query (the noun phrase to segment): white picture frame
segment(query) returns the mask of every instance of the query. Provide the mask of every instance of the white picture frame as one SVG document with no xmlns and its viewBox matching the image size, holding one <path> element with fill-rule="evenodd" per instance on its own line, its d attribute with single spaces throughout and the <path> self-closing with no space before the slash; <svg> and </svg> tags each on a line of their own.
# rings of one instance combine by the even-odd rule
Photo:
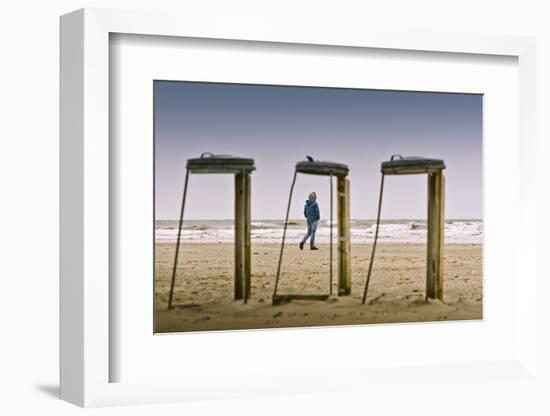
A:
<svg viewBox="0 0 550 416">
<path fill-rule="evenodd" d="M 386 32 L 362 30 L 334 34 L 322 28 L 303 31 L 269 25 L 252 24 L 248 27 L 221 20 L 209 27 L 203 27 L 188 16 L 175 14 L 94 9 L 83 9 L 61 17 L 61 360 L 61 398 L 81 406 L 98 406 L 192 400 L 197 398 L 240 397 L 268 394 L 322 392 L 354 387 L 372 389 L 379 383 L 392 383 L 392 377 L 425 383 L 438 381 L 442 372 L 465 381 L 478 382 L 488 379 L 523 380 L 535 377 L 536 371 L 536 295 L 535 242 L 536 218 L 526 213 L 535 211 L 533 164 L 535 149 L 535 45 L 533 37 L 456 33 Z M 111 161 L 109 157 L 109 37 L 112 33 L 318 45 L 331 45 L 335 47 L 376 48 L 447 53 L 501 55 L 517 57 L 519 70 L 519 197 L 520 223 L 518 233 L 517 257 L 523 283 L 517 292 L 518 346 L 507 360 L 464 363 L 419 364 L 413 369 L 378 368 L 332 369 L 324 382 L 319 381 L 318 373 L 271 374 L 262 381 L 239 378 L 228 384 L 229 379 L 222 374 L 219 381 L 197 377 L 177 381 L 133 382 L 110 382 L 110 363 L 118 359 L 110 348 L 110 284 L 109 231 L 110 223 L 109 198 Z M 296 329 L 293 336 L 300 336 Z"/>
</svg>

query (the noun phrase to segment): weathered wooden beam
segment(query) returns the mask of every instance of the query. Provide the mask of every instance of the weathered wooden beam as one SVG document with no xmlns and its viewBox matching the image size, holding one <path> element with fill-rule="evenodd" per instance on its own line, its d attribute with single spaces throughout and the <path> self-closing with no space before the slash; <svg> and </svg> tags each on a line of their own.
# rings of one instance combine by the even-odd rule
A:
<svg viewBox="0 0 550 416">
<path fill-rule="evenodd" d="M 244 283 L 246 254 L 245 253 L 245 207 L 244 200 L 245 186 L 244 173 L 239 173 L 235 175 L 235 240 L 235 259 L 234 288 L 234 299 L 236 300 L 243 299 L 245 294 L 245 287 Z"/>
<path fill-rule="evenodd" d="M 433 299 L 438 298 L 443 299 L 443 255 L 444 233 L 444 177 L 441 171 L 437 172 L 428 174 L 428 211 L 427 232 L 428 236 L 427 253 L 426 297 Z"/>
<path fill-rule="evenodd" d="M 445 190 L 446 180 L 445 176 L 442 171 L 440 174 L 440 248 L 439 252 L 440 262 L 438 278 L 437 293 L 438 299 L 443 300 L 443 291 L 444 269 L 444 242 L 445 212 Z"/>
<path fill-rule="evenodd" d="M 350 234 L 350 182 L 345 176 L 337 176 L 337 191 L 338 241 L 338 295 L 349 295 L 351 292 L 351 279 Z"/>
<path fill-rule="evenodd" d="M 437 218 L 438 210 L 437 191 L 438 181 L 439 183 L 437 174 L 431 173 L 428 176 L 428 203 L 427 226 L 427 251 L 426 274 L 426 298 L 435 298 L 437 292 L 436 288 L 437 282 L 436 278 L 439 265 L 439 261 L 437 261 L 437 255 L 439 244 L 439 230 Z"/>
<path fill-rule="evenodd" d="M 244 274 L 243 279 L 245 287 L 244 294 L 245 303 L 250 298 L 251 292 L 251 219 L 251 176 L 249 173 L 245 173 L 244 181 L 245 179 L 244 202 L 244 254 L 245 258 L 244 265 Z"/>
</svg>

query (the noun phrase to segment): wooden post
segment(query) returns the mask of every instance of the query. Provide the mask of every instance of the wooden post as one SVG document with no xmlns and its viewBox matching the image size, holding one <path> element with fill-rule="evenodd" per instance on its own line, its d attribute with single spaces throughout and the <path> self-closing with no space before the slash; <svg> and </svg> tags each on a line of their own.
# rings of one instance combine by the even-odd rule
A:
<svg viewBox="0 0 550 416">
<path fill-rule="evenodd" d="M 246 257 L 244 248 L 245 246 L 245 203 L 244 205 L 245 187 L 246 183 L 244 179 L 245 174 L 241 173 L 235 174 L 235 259 L 234 288 L 234 300 L 244 299 L 245 290 L 244 283 Z"/>
<path fill-rule="evenodd" d="M 337 196 L 338 238 L 338 295 L 349 295 L 351 292 L 351 279 L 350 234 L 350 197 L 350 182 L 345 176 L 337 176 Z"/>
<path fill-rule="evenodd" d="M 444 257 L 443 253 L 444 243 L 444 186 L 445 178 L 441 171 L 428 173 L 428 224 L 427 267 L 426 298 L 436 298 L 443 299 L 443 261 Z"/>
<path fill-rule="evenodd" d="M 440 216 L 440 231 L 439 260 L 440 258 L 439 267 L 439 271 L 437 289 L 437 297 L 443 302 L 443 290 L 444 268 L 444 239 L 445 217 L 445 184 L 446 178 L 442 171 L 440 174 Z"/>
<path fill-rule="evenodd" d="M 245 303 L 250 297 L 251 293 L 251 239 L 250 241 L 251 233 L 251 175 L 247 173 L 245 174 L 244 209 L 244 254 L 245 258 L 244 265 L 244 275 L 243 279 L 245 287 L 244 294 L 244 299 Z"/>
</svg>

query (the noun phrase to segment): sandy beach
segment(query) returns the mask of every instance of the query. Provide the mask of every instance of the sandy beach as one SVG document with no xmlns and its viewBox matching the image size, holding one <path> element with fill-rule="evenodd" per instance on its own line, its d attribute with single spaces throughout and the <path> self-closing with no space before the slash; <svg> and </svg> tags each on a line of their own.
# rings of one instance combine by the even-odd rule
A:
<svg viewBox="0 0 550 416">
<path fill-rule="evenodd" d="M 353 244 L 352 249 L 352 294 L 348 296 L 334 296 L 326 301 L 297 301 L 274 307 L 271 302 L 280 246 L 276 244 L 257 243 L 252 245 L 252 294 L 247 304 L 233 300 L 233 245 L 226 243 L 185 243 L 181 247 L 173 310 L 168 311 L 167 307 L 175 243 L 156 243 L 155 303 L 155 332 L 171 332 L 290 327 L 353 324 L 386 323 L 482 319 L 482 246 L 478 244 L 448 244 L 445 248 L 444 301 L 425 301 L 425 270 L 426 244 L 379 244 L 366 305 L 362 305 L 361 301 L 371 249 L 371 244 Z M 326 294 L 329 290 L 329 245 L 319 244 L 320 251 L 301 250 L 291 242 L 285 250 L 279 293 Z M 335 249 L 334 260 L 334 280 L 336 285 L 337 261 Z"/>
</svg>

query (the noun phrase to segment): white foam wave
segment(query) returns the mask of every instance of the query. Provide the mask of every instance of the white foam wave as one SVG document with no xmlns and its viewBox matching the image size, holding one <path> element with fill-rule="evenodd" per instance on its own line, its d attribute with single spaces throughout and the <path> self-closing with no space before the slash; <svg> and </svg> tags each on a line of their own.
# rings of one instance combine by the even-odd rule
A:
<svg viewBox="0 0 550 416">
<path fill-rule="evenodd" d="M 426 222 L 402 222 L 395 223 L 381 223 L 379 230 L 379 243 L 425 243 L 427 236 Z M 481 244 L 483 239 L 483 223 L 479 221 L 450 221 L 445 224 L 445 243 L 452 244 Z M 184 228 L 181 234 L 181 242 L 230 243 L 234 241 L 234 226 L 223 225 L 225 226 L 200 227 L 196 229 Z M 280 243 L 283 235 L 283 229 L 281 224 L 260 221 L 251 223 L 251 238 L 253 243 Z M 357 221 L 358 225 L 351 224 L 351 232 L 352 244 L 373 243 L 375 229 L 375 225 L 372 221 L 368 224 Z M 156 240 L 160 242 L 175 242 L 177 237 L 177 227 L 156 227 Z M 305 235 L 305 225 L 294 223 L 287 228 L 286 241 L 290 243 L 298 241 Z M 316 237 L 316 242 L 321 244 L 330 242 L 330 228 L 325 224 L 321 223 L 317 230 Z M 337 242 L 337 229 L 333 226 L 333 241 Z"/>
</svg>

